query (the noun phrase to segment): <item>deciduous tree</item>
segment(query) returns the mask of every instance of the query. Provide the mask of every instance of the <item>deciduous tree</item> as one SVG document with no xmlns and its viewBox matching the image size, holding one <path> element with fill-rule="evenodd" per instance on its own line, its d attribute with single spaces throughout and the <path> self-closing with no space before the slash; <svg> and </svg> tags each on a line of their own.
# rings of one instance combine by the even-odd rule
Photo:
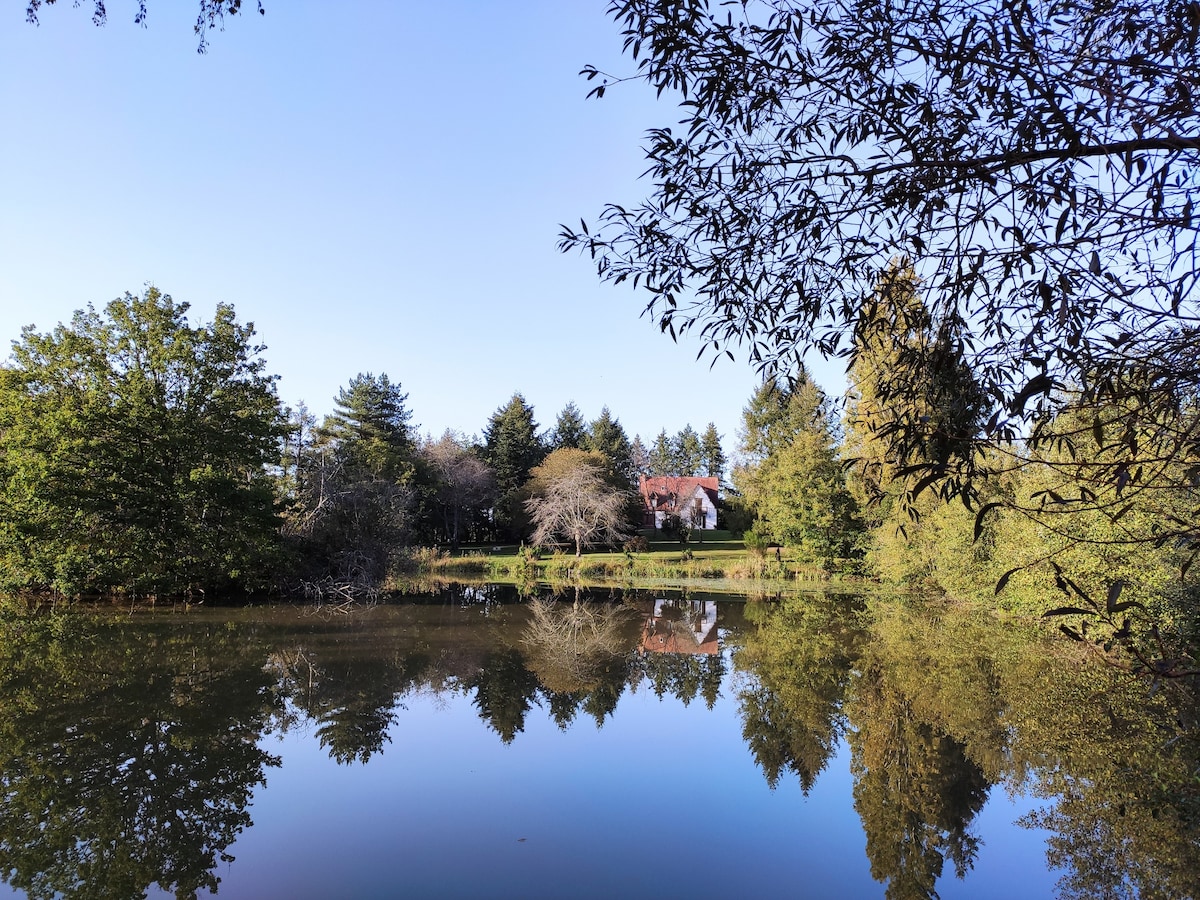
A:
<svg viewBox="0 0 1200 900">
<path fill-rule="evenodd" d="M 220 305 L 211 324 L 191 326 L 186 318 L 188 307 L 151 286 L 140 296 L 125 294 L 99 313 L 90 307 L 45 335 L 26 327 L 9 363 L 0 368 L 0 556 L 9 586 L 52 588 L 69 593 L 121 589 L 154 592 L 181 592 L 257 582 L 267 574 L 276 545 L 275 490 L 268 468 L 278 462 L 285 420 L 252 326 L 237 323 L 232 306 Z"/>
<path fill-rule="evenodd" d="M 467 446 L 466 442 L 448 431 L 438 441 L 425 443 L 421 448 L 421 454 L 434 478 L 434 500 L 439 511 L 443 535 L 453 548 L 458 545 L 465 521 L 474 513 L 491 504 L 495 496 L 496 482 L 492 470 Z"/>
<path fill-rule="evenodd" d="M 543 465 L 534 470 L 532 496 L 525 503 L 525 507 L 534 524 L 533 543 L 543 546 L 560 542 L 564 538 L 574 546 L 575 556 L 580 556 L 585 548 L 599 544 L 619 544 L 627 535 L 626 524 L 630 492 L 618 486 L 613 477 L 606 478 L 606 460 L 601 454 L 559 449 L 549 456 Z"/>
</svg>

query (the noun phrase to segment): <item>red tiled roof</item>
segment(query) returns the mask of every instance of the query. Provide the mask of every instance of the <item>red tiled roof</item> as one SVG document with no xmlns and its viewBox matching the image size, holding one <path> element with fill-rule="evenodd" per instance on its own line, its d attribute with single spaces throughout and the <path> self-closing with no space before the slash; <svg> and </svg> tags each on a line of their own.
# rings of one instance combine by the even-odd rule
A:
<svg viewBox="0 0 1200 900">
<path fill-rule="evenodd" d="M 657 508 L 661 510 L 669 510 L 676 507 L 679 502 L 689 500 L 695 495 L 697 488 L 703 489 L 715 507 L 718 499 L 719 479 L 715 477 L 669 476 L 660 476 L 650 477 L 642 476 L 639 485 L 639 491 L 646 507 L 653 508 L 652 498 L 657 497 L 659 501 Z"/>
</svg>

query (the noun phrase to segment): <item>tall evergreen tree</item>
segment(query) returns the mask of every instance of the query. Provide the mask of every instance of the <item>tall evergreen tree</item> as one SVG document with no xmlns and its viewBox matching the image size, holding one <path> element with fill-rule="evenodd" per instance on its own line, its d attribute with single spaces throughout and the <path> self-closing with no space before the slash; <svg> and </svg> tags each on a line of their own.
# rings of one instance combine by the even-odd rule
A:
<svg viewBox="0 0 1200 900">
<path fill-rule="evenodd" d="M 900 498 L 908 487 L 932 473 L 946 475 L 948 467 L 970 461 L 967 449 L 976 436 L 987 400 L 962 360 L 962 349 L 951 325 L 934 321 L 920 295 L 918 280 L 909 266 L 894 265 L 882 274 L 869 307 L 863 310 L 855 335 L 849 372 L 850 388 L 846 418 L 847 436 L 845 455 L 855 461 L 856 482 L 861 498 L 879 506 L 881 500 Z M 901 397 L 894 387 L 899 380 L 920 388 Z M 898 469 L 908 469 L 907 484 L 894 484 Z M 953 480 L 943 483 L 943 489 L 953 488 Z"/>
<path fill-rule="evenodd" d="M 498 534 L 508 537 L 515 537 L 514 526 L 522 519 L 520 490 L 528 479 L 531 471 L 545 457 L 545 449 L 539 436 L 532 406 L 528 404 L 520 393 L 514 393 L 509 402 L 493 413 L 484 431 L 483 457 L 495 474 L 498 498 L 495 509 L 494 522 Z"/>
<path fill-rule="evenodd" d="M 834 423 L 827 398 L 802 367 L 799 378 L 789 387 L 770 380 L 759 388 L 744 412 L 743 449 L 746 461 L 734 470 L 734 483 L 756 514 L 755 530 L 765 537 L 796 548 L 813 561 L 829 561 L 854 555 L 860 529 L 854 500 L 847 490 L 836 448 Z"/>
<path fill-rule="evenodd" d="M 762 461 L 788 444 L 796 432 L 810 424 L 817 408 L 809 393 L 816 389 L 806 368 L 802 367 L 797 377 L 790 385 L 775 378 L 767 378 L 759 386 L 743 411 L 743 424 L 739 432 L 740 454 L 746 462 L 751 464 Z"/>
<path fill-rule="evenodd" d="M 335 396 L 335 408 L 319 428 L 316 440 L 301 459 L 298 495 L 290 510 L 286 533 L 300 560 L 294 576 L 308 582 L 337 581 L 344 591 L 368 595 L 380 587 L 405 551 L 421 518 L 422 497 L 432 493 L 426 468 L 418 455 L 406 394 L 385 374 L 359 373 Z"/>
<path fill-rule="evenodd" d="M 588 438 L 588 428 L 579 409 L 573 401 L 569 401 L 558 415 L 555 427 L 549 439 L 549 450 L 568 448 L 583 449 Z"/>
<path fill-rule="evenodd" d="M 636 483 L 640 477 L 650 475 L 650 452 L 642 442 L 639 435 L 635 435 L 630 448 L 630 457 L 633 480 Z"/>
<path fill-rule="evenodd" d="M 675 464 L 675 474 L 683 476 L 695 476 L 700 474 L 703 468 L 703 448 L 699 437 L 691 425 L 687 424 L 675 437 L 673 441 Z"/>
<path fill-rule="evenodd" d="M 407 394 L 403 393 L 399 384 L 393 384 L 386 373 L 376 376 L 369 372 L 357 374 L 335 397 L 335 409 L 325 420 L 321 428 L 321 437 L 331 442 L 347 466 L 362 474 L 389 480 L 404 481 L 413 474 L 416 449 L 410 411 L 406 408 Z"/>
<path fill-rule="evenodd" d="M 601 453 L 610 461 L 613 471 L 627 482 L 632 480 L 631 446 L 627 436 L 618 419 L 613 418 L 608 407 L 604 405 L 599 416 L 590 425 L 584 448 Z"/>
<path fill-rule="evenodd" d="M 674 449 L 665 429 L 663 429 L 656 438 L 654 444 L 649 453 L 649 474 L 655 477 L 673 475 L 677 474 Z"/>
<path fill-rule="evenodd" d="M 723 479 L 727 461 L 721 442 L 721 438 L 716 429 L 715 423 L 710 422 L 701 436 L 701 469 L 704 476 Z"/>
</svg>

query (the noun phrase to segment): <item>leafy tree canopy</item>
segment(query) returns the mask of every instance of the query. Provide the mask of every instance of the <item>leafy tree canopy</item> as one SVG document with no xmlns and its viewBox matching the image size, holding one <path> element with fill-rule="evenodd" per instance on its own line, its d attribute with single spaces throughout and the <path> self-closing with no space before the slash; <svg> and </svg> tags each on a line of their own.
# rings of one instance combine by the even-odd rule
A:
<svg viewBox="0 0 1200 900">
<path fill-rule="evenodd" d="M 715 352 L 741 347 L 766 370 L 791 370 L 802 352 L 850 353 L 881 274 L 896 260 L 909 260 L 929 300 L 930 314 L 978 378 L 995 414 L 984 430 L 992 441 L 1008 441 L 1033 429 L 1033 440 L 1053 440 L 1050 412 L 1072 399 L 1129 398 L 1148 411 L 1195 397 L 1200 387 L 1194 187 L 1198 154 L 1196 97 L 1200 97 L 1200 17 L 1193 3 L 1135 0 L 1104 2 L 993 0 L 850 2 L 846 0 L 749 0 L 741 4 L 613 0 L 608 14 L 621 25 L 638 80 L 682 99 L 683 121 L 649 132 L 646 148 L 652 189 L 642 203 L 607 206 L 594 225 L 563 229 L 562 246 L 589 252 L 604 280 L 629 282 L 649 293 L 647 310 L 666 332 L 696 331 Z M 1122 444 L 1124 468 L 1106 468 L 1100 477 L 1134 477 L 1145 443 L 1134 436 Z M 1194 418 L 1183 437 L 1165 449 L 1175 459 L 1197 460 L 1200 444 Z M 597 97 L 625 79 L 587 68 Z M 894 398 L 919 392 L 920 387 L 899 376 L 888 388 Z"/>
<path fill-rule="evenodd" d="M 252 343 L 253 326 L 237 324 L 231 307 L 221 304 L 211 325 L 190 326 L 186 317 L 187 307 L 151 286 L 140 298 L 129 294 L 110 303 L 101 315 L 90 307 L 46 335 L 26 327 L 7 365 L 0 367 L 0 566 L 12 584 L 68 591 L 125 589 L 174 592 L 209 588 L 260 576 L 275 541 L 274 489 L 267 467 L 277 462 L 284 423 L 273 376 L 266 374 L 260 346 Z"/>
</svg>

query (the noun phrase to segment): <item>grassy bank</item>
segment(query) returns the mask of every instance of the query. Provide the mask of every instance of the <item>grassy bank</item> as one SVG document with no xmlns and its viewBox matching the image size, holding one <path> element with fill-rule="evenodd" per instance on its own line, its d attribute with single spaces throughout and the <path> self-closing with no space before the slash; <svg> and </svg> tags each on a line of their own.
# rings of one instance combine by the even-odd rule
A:
<svg viewBox="0 0 1200 900">
<path fill-rule="evenodd" d="M 733 539 L 727 532 L 708 532 L 705 540 L 682 545 L 677 541 L 648 542 L 645 551 L 596 551 L 577 556 L 560 552 L 540 554 L 528 548 L 514 545 L 466 548 L 452 554 L 428 550 L 418 556 L 420 574 L 445 578 L 483 578 L 508 581 L 536 580 L 543 581 L 626 582 L 630 581 L 699 580 L 826 582 L 839 576 L 822 565 L 801 559 L 784 549 L 763 554 L 747 551 L 741 541 Z"/>
</svg>

